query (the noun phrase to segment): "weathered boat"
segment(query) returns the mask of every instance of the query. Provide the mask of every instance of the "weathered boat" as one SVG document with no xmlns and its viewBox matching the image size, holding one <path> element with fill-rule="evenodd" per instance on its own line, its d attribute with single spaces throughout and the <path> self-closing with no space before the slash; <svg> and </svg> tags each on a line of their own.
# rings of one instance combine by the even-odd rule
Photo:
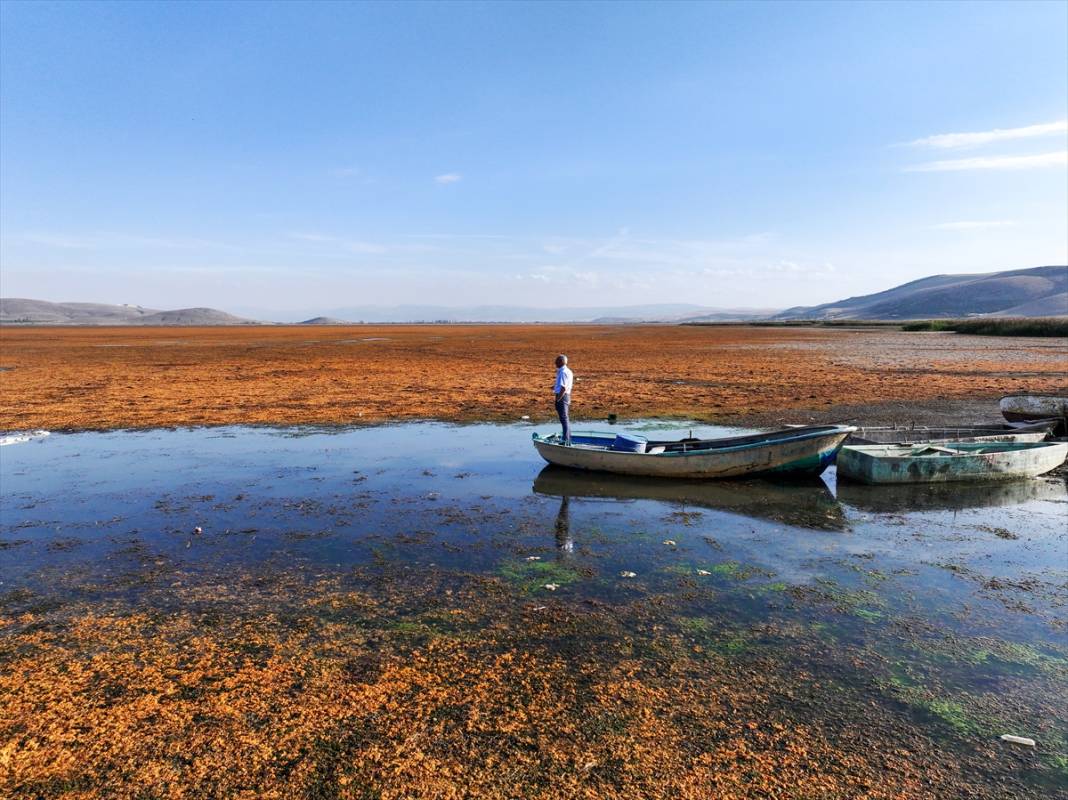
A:
<svg viewBox="0 0 1068 800">
<path fill-rule="evenodd" d="M 1032 395 L 1012 395 L 1001 398 L 999 404 L 1001 412 L 1005 419 L 1011 422 L 1020 422 L 1050 420 L 1055 420 L 1057 424 L 1055 433 L 1061 435 L 1068 435 L 1068 397 Z"/>
<path fill-rule="evenodd" d="M 713 479 L 763 475 L 820 474 L 831 464 L 848 436 L 856 429 L 851 426 L 825 425 L 793 428 L 771 432 L 704 440 L 692 438 L 668 441 L 649 440 L 639 436 L 606 432 L 574 432 L 569 446 L 556 434 L 546 437 L 534 433 L 533 442 L 540 455 L 549 463 L 569 468 L 638 476 L 698 479 Z"/>
<path fill-rule="evenodd" d="M 897 484 L 906 483 L 1009 480 L 1034 477 L 1058 468 L 1068 456 L 1068 443 L 956 442 L 944 444 L 928 443 L 909 445 L 851 445 L 843 447 L 837 458 L 838 477 L 870 484 Z"/>
<path fill-rule="evenodd" d="M 965 425 L 948 427 L 908 426 L 860 427 L 850 437 L 846 444 L 908 444 L 926 442 L 1039 442 L 1044 440 L 1057 424 L 1055 420 L 1011 425 Z"/>
</svg>

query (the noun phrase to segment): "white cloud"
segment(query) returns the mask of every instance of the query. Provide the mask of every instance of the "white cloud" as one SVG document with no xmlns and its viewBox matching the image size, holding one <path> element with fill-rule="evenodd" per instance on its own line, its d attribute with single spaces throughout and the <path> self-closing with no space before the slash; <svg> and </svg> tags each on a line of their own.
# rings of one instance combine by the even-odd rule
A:
<svg viewBox="0 0 1068 800">
<path fill-rule="evenodd" d="M 345 178 L 357 177 L 362 176 L 363 172 L 361 168 L 357 167 L 343 167 L 332 170 L 332 174 L 336 177 Z"/>
<path fill-rule="evenodd" d="M 1054 167 L 1068 165 L 1068 150 L 1063 150 L 1039 154 L 1020 156 L 990 156 L 960 159 L 943 160 L 923 163 L 906 167 L 905 171 L 918 172 L 966 171 L 975 170 L 1010 170 Z"/>
<path fill-rule="evenodd" d="M 1054 122 L 1007 129 L 995 129 L 988 131 L 938 134 L 911 141 L 910 145 L 944 149 L 962 147 L 973 147 L 998 142 L 1068 133 L 1068 119 Z"/>
<path fill-rule="evenodd" d="M 446 173 L 437 176 L 433 179 L 439 184 L 446 185 L 461 181 L 463 176 L 458 173 Z"/>
<path fill-rule="evenodd" d="M 958 231 L 1001 228 L 1014 227 L 1019 223 L 1011 220 L 978 220 L 976 221 L 960 221 L 937 224 L 930 227 L 931 230 L 948 231 Z"/>
</svg>

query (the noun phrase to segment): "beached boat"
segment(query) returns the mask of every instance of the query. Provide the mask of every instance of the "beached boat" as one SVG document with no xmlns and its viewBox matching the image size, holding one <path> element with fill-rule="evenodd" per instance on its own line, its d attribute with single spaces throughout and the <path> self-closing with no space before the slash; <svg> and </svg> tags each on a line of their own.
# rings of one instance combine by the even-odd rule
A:
<svg viewBox="0 0 1068 800">
<path fill-rule="evenodd" d="M 534 433 L 533 442 L 540 455 L 551 464 L 570 468 L 639 476 L 700 479 L 734 478 L 744 476 L 798 474 L 819 474 L 831 464 L 845 440 L 856 429 L 852 426 L 825 425 L 786 429 L 772 432 L 703 440 L 691 438 L 669 441 L 649 440 L 639 436 L 606 432 L 574 432 L 569 445 L 565 445 L 558 434 L 544 437 Z"/>
<path fill-rule="evenodd" d="M 1019 423 L 1012 425 L 969 425 L 936 427 L 920 426 L 909 426 L 859 427 L 846 444 L 906 444 L 926 442 L 1039 442 L 1044 440 L 1057 424 L 1055 419 L 1027 424 Z"/>
<path fill-rule="evenodd" d="M 1032 395 L 1013 395 L 1001 398 L 999 405 L 1003 417 L 1010 422 L 1022 422 L 1048 420 L 1055 420 L 1057 424 L 1054 433 L 1060 435 L 1068 435 L 1068 397 Z"/>
<path fill-rule="evenodd" d="M 870 484 L 894 484 L 931 482 L 992 481 L 1035 477 L 1055 469 L 1063 463 L 1068 455 L 1068 443 L 955 442 L 946 444 L 930 443 L 910 445 L 864 445 L 843 447 L 837 458 L 838 477 Z"/>
</svg>

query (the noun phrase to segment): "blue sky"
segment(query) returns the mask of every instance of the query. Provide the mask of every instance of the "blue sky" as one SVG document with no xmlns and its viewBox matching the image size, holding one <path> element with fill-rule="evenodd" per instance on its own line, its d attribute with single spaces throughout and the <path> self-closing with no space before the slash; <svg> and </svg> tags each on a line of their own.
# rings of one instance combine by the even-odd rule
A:
<svg viewBox="0 0 1068 800">
<path fill-rule="evenodd" d="M 426 4 L 26 3 L 0 3 L 0 294 L 44 299 L 285 310 L 393 303 L 567 305 L 690 302 L 723 307 L 783 307 L 864 293 L 933 273 L 988 271 L 1068 262 L 1068 3 L 444 3 Z"/>
</svg>

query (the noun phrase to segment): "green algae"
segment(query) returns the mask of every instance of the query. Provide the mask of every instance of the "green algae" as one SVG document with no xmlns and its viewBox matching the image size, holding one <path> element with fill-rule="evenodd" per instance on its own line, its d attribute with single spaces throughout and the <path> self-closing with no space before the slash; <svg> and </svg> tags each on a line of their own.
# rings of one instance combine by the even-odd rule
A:
<svg viewBox="0 0 1068 800">
<path fill-rule="evenodd" d="M 787 591 L 789 585 L 782 581 L 775 581 L 759 587 L 758 592 L 762 594 L 769 593 L 781 593 Z"/>
<path fill-rule="evenodd" d="M 1015 674 L 1023 672 L 1039 673 L 1058 678 L 1068 678 L 1068 651 L 1063 651 L 1051 644 L 1047 647 L 1055 653 L 1043 651 L 1031 644 L 1008 641 L 991 637 L 978 637 L 962 638 L 948 635 L 940 638 L 916 641 L 911 644 L 911 649 L 938 664 L 953 664 L 965 667 L 983 667 L 993 672 Z"/>
<path fill-rule="evenodd" d="M 885 616 L 882 612 L 861 608 L 854 608 L 851 612 L 853 615 L 870 623 L 875 623 L 885 618 Z"/>
<path fill-rule="evenodd" d="M 498 574 L 511 585 L 525 593 L 531 593 L 541 590 L 547 585 L 564 586 L 578 582 L 581 578 L 579 571 L 570 565 L 552 561 L 528 560 L 526 561 L 507 561 L 498 568 Z"/>
<path fill-rule="evenodd" d="M 675 621 L 685 634 L 694 641 L 701 651 L 726 657 L 736 656 L 751 649 L 754 644 L 753 635 L 735 628 L 724 627 L 708 617 L 678 617 Z"/>
</svg>

